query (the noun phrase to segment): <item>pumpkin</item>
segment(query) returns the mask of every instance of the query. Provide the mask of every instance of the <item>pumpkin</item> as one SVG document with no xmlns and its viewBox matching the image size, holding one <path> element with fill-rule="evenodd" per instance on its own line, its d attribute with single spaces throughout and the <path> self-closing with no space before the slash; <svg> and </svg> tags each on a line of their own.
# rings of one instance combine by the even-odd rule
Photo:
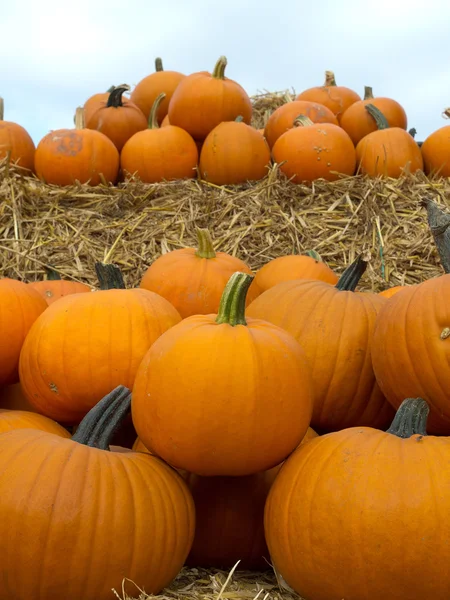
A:
<svg viewBox="0 0 450 600">
<path fill-rule="evenodd" d="M 69 431 L 54 421 L 42 415 L 32 412 L 21 410 L 10 410 L 2 408 L 4 409 L 0 409 L 0 434 L 17 429 L 34 429 L 51 433 L 66 438 L 70 437 Z"/>
<path fill-rule="evenodd" d="M 195 315 L 187 318 L 160 337 L 146 354 L 139 368 L 133 389 L 132 415 L 137 434 L 147 448 L 173 466 L 198 475 L 215 476 L 234 476 L 249 475 L 277 466 L 300 443 L 308 428 L 312 409 L 312 391 L 309 368 L 301 346 L 285 331 L 264 321 L 245 319 L 246 293 L 253 277 L 239 272 L 232 275 L 224 291 L 217 315 Z M 171 384 L 176 373 L 176 386 Z"/>
<path fill-rule="evenodd" d="M 120 153 L 124 145 L 134 134 L 147 128 L 147 119 L 137 105 L 130 101 L 124 103 L 122 99 L 123 93 L 131 88 L 127 85 L 122 85 L 114 88 L 109 95 L 106 101 L 100 102 L 97 108 L 89 117 L 86 121 L 86 127 L 100 132 L 107 136 L 114 144 Z"/>
<path fill-rule="evenodd" d="M 29 133 L 20 125 L 16 123 L 4 120 L 4 100 L 0 97 L 0 161 L 8 157 L 9 161 L 15 163 L 18 167 L 34 172 L 35 145 Z"/>
<path fill-rule="evenodd" d="M 294 127 L 279 137 L 272 148 L 273 160 L 280 165 L 280 170 L 294 183 L 310 182 L 320 178 L 330 181 L 335 181 L 342 175 L 354 175 L 356 162 L 355 149 L 351 140 L 344 130 L 334 124 L 328 123 L 314 124 L 310 119 L 300 114 L 294 122 Z"/>
<path fill-rule="evenodd" d="M 50 268 L 46 268 L 47 275 L 47 279 L 43 281 L 30 282 L 28 285 L 37 291 L 47 303 L 49 305 L 50 305 L 60 298 L 71 294 L 91 292 L 91 288 L 86 284 L 80 282 L 61 279 L 59 273 Z"/>
<path fill-rule="evenodd" d="M 371 362 L 371 344 L 377 314 L 388 301 L 376 293 L 353 293 L 368 264 L 359 256 L 342 274 L 337 284 L 333 285 L 322 281 L 301 279 L 282 282 L 264 292 L 248 306 L 247 315 L 255 319 L 264 319 L 286 330 L 299 342 L 304 350 L 310 365 L 314 392 L 314 405 L 311 426 L 320 433 L 333 431 L 353 426 L 362 425 L 384 428 L 392 417 L 393 411 L 377 385 Z"/>
<path fill-rule="evenodd" d="M 117 269 L 112 265 L 97 265 L 97 272 L 101 281 L 101 290 L 90 294 L 78 294 L 66 296 L 47 308 L 31 329 L 27 337 L 20 356 L 20 379 L 23 391 L 30 403 L 43 414 L 65 424 L 77 424 L 108 389 L 125 384 L 131 388 L 139 364 L 154 341 L 165 331 L 181 320 L 179 314 L 169 302 L 157 294 L 143 289 L 119 289 L 124 286 Z"/>
<path fill-rule="evenodd" d="M 429 176 L 450 177 L 450 124 L 434 131 L 426 138 L 421 146 L 421 151 L 424 164 L 424 173 Z"/>
<path fill-rule="evenodd" d="M 192 74 L 184 78 L 177 87 L 169 104 L 168 114 L 171 124 L 180 127 L 189 133 L 196 140 L 204 140 L 210 132 L 223 121 L 233 121 L 241 114 L 244 123 L 250 124 L 252 113 L 252 106 L 250 98 L 242 87 L 236 82 L 225 76 L 225 69 L 227 65 L 227 58 L 222 55 L 217 62 L 212 74 L 204 71 Z"/>
<path fill-rule="evenodd" d="M 0 386 L 10 385 L 19 382 L 18 366 L 19 358 L 24 341 L 35 320 L 47 309 L 47 304 L 37 292 L 24 283 L 10 278 L 0 278 L 0 328 L 2 339 L 0 346 Z"/>
<path fill-rule="evenodd" d="M 228 121 L 219 124 L 210 132 L 203 143 L 200 156 L 199 167 L 201 177 L 206 181 L 219 185 L 233 185 L 262 179 L 267 174 L 271 159 L 270 150 L 263 136 L 251 126 L 243 122 L 242 117 L 238 117 L 235 121 Z"/>
<path fill-rule="evenodd" d="M 161 129 L 157 122 L 156 116 L 159 104 L 164 99 L 164 94 L 160 94 L 153 105 L 147 129 L 137 133 L 130 138 L 123 147 L 121 154 L 121 169 L 130 175 L 137 175 L 142 182 L 149 183 L 160 182 L 164 180 L 172 180 L 190 178 L 195 177 L 198 158 L 198 150 L 196 144 L 190 135 L 181 128 L 170 125 Z"/>
<path fill-rule="evenodd" d="M 378 293 L 382 296 L 389 298 L 391 297 L 403 289 L 404 289 L 405 286 L 400 285 L 398 286 L 394 286 L 386 289 Z"/>
<path fill-rule="evenodd" d="M 103 182 L 115 183 L 118 177 L 119 163 L 119 154 L 117 149 L 109 138 L 101 132 L 85 128 L 82 108 L 77 108 L 75 129 L 63 129 L 52 131 L 42 138 L 36 149 L 35 160 L 35 167 L 37 176 L 47 183 L 62 186 L 67 186 L 73 184 L 77 181 L 95 186 Z"/>
<path fill-rule="evenodd" d="M 314 102 L 324 105 L 331 110 L 339 122 L 346 110 L 354 103 L 362 99 L 356 91 L 344 86 L 337 86 L 334 73 L 331 71 L 325 71 L 325 82 L 323 86 L 310 88 L 297 95 L 296 100 L 302 100 Z"/>
<path fill-rule="evenodd" d="M 83 105 L 85 122 L 89 120 L 93 112 L 94 112 L 98 109 L 100 105 L 108 100 L 110 93 L 114 90 L 116 86 L 110 86 L 106 92 L 97 93 L 88 98 Z M 122 102 L 126 104 L 130 99 L 122 96 Z"/>
<path fill-rule="evenodd" d="M 234 272 L 239 271 L 251 274 L 251 269 L 240 259 L 224 252 L 215 252 L 210 233 L 207 229 L 196 228 L 198 248 L 189 247 L 175 250 L 158 257 L 146 271 L 141 279 L 140 287 L 156 293 L 167 299 L 177 310 L 183 318 L 193 315 L 217 313 L 222 295 L 227 282 Z M 252 284 L 247 295 L 247 303 L 251 302 L 260 293 L 256 284 Z"/>
<path fill-rule="evenodd" d="M 303 255 L 289 255 L 281 256 L 271 260 L 258 270 L 255 277 L 255 284 L 258 289 L 263 292 L 281 282 L 286 281 L 300 279 L 317 279 L 332 284 L 336 284 L 338 280 L 338 276 L 324 263 L 318 253 L 311 251 Z"/>
<path fill-rule="evenodd" d="M 450 548 L 446 533 L 450 527 L 450 492 L 448 484 L 450 476 L 450 442 L 448 438 L 427 436 L 426 427 L 427 404 L 421 399 L 406 399 L 387 432 L 361 427 L 351 428 L 318 438 L 299 448 L 289 457 L 271 488 L 265 510 L 265 526 L 266 538 L 274 566 L 288 584 L 302 597 L 320 600 L 358 599 L 409 600 L 447 600 L 450 583 L 450 573 L 446 567 L 450 559 Z"/>
<path fill-rule="evenodd" d="M 381 175 L 388 177 L 398 178 L 406 172 L 414 173 L 419 170 L 423 169 L 423 161 L 421 151 L 411 135 L 403 129 L 398 127 L 390 127 L 383 114 L 373 104 L 367 104 L 364 109 L 370 114 L 377 126 L 378 130 L 368 134 L 359 142 L 356 148 L 356 153 L 358 168 L 361 173 L 374 177 Z"/>
<path fill-rule="evenodd" d="M 153 105 L 157 97 L 162 93 L 166 96 L 158 106 L 156 117 L 158 124 L 163 127 L 162 122 L 167 115 L 169 104 L 175 90 L 186 75 L 176 71 L 164 71 L 163 67 L 162 58 L 155 58 L 155 72 L 142 79 L 135 87 L 131 95 L 131 101 L 138 106 L 148 120 Z"/>
<path fill-rule="evenodd" d="M 302 100 L 288 102 L 277 108 L 270 116 L 264 129 L 264 134 L 271 149 L 279 137 L 294 126 L 294 122 L 297 116 L 302 114 L 309 118 L 313 123 L 330 123 L 338 125 L 338 120 L 332 111 L 325 106 L 318 103 Z"/>
<path fill-rule="evenodd" d="M 162 121 L 160 125 L 160 127 L 165 127 L 169 125 L 170 125 L 170 121 L 168 115 L 166 115 Z"/>
<path fill-rule="evenodd" d="M 171 582 L 183 566 L 193 541 L 195 525 L 195 511 L 192 497 L 181 477 L 160 459 L 140 453 L 109 450 L 112 434 L 129 410 L 130 391 L 121 386 L 103 398 L 85 418 L 72 439 L 66 439 L 48 432 L 25 429 L 11 431 L 0 435 L 0 469 L 3 475 L 0 481 L 0 535 L 11 542 L 2 546 L 0 557 L 8 575 L 0 580 L 0 597 L 5 598 L 32 598 L 38 600 L 61 598 L 68 600 L 106 600 L 112 597 L 112 589 L 121 590 L 125 577 L 150 594 L 156 594 Z M 27 543 L 18 543 L 18 539 L 26 539 Z"/>
<path fill-rule="evenodd" d="M 374 97 L 371 87 L 366 86 L 364 99 L 353 104 L 346 110 L 341 119 L 340 124 L 343 129 L 347 132 L 355 145 L 356 146 L 360 140 L 370 133 L 377 131 L 377 123 L 371 115 L 366 109 L 369 104 L 376 107 L 384 116 L 390 128 L 396 128 L 407 129 L 407 117 L 404 108 L 396 101 L 390 98 L 382 97 Z"/>
</svg>

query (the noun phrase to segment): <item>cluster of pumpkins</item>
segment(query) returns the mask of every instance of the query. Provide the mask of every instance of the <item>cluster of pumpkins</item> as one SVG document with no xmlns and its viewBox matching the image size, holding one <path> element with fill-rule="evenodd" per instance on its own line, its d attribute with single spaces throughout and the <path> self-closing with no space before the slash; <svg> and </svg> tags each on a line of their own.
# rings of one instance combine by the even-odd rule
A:
<svg viewBox="0 0 450 600">
<path fill-rule="evenodd" d="M 225 76 L 226 58 L 220 57 L 211 73 L 204 71 L 187 75 L 174 71 L 164 71 L 161 59 L 156 59 L 156 71 L 139 82 L 127 98 L 123 95 L 131 90 L 129 85 L 112 86 L 107 92 L 94 94 L 76 111 L 75 128 L 52 131 L 42 138 L 36 148 L 28 133 L 19 125 L 5 121 L 0 113 L 0 157 L 7 156 L 48 183 L 64 186 L 79 182 L 93 185 L 119 182 L 132 175 L 147 183 L 198 177 L 215 185 L 230 185 L 263 179 L 274 162 L 293 183 L 310 182 L 320 178 L 331 181 L 357 173 L 395 177 L 422 170 L 428 175 L 450 176 L 450 126 L 445 126 L 432 133 L 423 144 L 414 142 L 415 129 L 407 130 L 407 117 L 404 109 L 395 99 L 373 96 L 371 87 L 366 87 L 364 98 L 348 87 L 338 86 L 333 73 L 327 71 L 324 85 L 307 89 L 272 112 L 263 130 L 252 127 L 253 102 L 241 85 Z"/>
<path fill-rule="evenodd" d="M 450 440 L 450 394 L 448 385 L 450 348 L 449 274 L 379 293 L 355 291 L 368 263 L 360 255 L 339 276 L 314 253 L 282 256 L 267 263 L 255 275 L 241 259 L 215 250 L 208 230 L 197 229 L 198 247 L 173 250 L 156 259 L 143 275 L 139 288 L 126 289 L 117 266 L 96 264 L 100 290 L 55 278 L 29 284 L 6 278 L 0 280 L 0 406 L 0 538 L 0 597 L 18 599 L 108 600 L 126 577 L 148 593 L 157 593 L 175 577 L 183 565 L 227 568 L 240 561 L 243 568 L 262 569 L 272 563 L 290 586 L 307 600 L 447 599 L 450 588 Z M 436 205 L 429 204 L 429 215 L 443 218 Z M 450 243 L 441 262 L 450 264 Z"/>
</svg>

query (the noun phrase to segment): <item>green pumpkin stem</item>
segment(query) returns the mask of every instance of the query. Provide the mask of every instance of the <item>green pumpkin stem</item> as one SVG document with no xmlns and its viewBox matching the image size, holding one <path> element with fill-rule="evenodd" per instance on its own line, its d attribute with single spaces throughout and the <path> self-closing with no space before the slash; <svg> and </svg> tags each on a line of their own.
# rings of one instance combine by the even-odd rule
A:
<svg viewBox="0 0 450 600">
<path fill-rule="evenodd" d="M 316 261 L 319 262 L 323 262 L 323 260 L 319 253 L 314 250 L 309 250 L 304 253 L 304 254 L 312 258 Z"/>
<path fill-rule="evenodd" d="M 245 311 L 247 292 L 255 276 L 246 273 L 236 272 L 230 278 L 226 286 L 221 298 L 218 314 L 216 320 L 216 324 L 228 324 L 232 326 L 241 325 L 247 325 L 245 317 Z"/>
<path fill-rule="evenodd" d="M 212 75 L 213 78 L 218 79 L 222 79 L 222 81 L 225 77 L 225 71 L 227 64 L 227 59 L 225 56 L 221 56 L 218 60 L 214 68 Z"/>
<path fill-rule="evenodd" d="M 235 122 L 243 122 L 243 117 L 244 116 L 240 115 L 236 117 Z"/>
<path fill-rule="evenodd" d="M 197 257 L 209 259 L 216 257 L 211 236 L 209 230 L 204 228 L 200 228 L 196 227 L 197 238 L 198 242 L 198 248 L 195 254 Z"/>
<path fill-rule="evenodd" d="M 123 101 L 122 97 L 123 93 L 130 90 L 130 86 L 126 84 L 121 85 L 116 87 L 110 92 L 107 102 L 106 107 L 112 107 L 117 108 L 123 106 Z"/>
<path fill-rule="evenodd" d="M 430 198 L 426 198 L 422 201 L 422 205 L 426 207 L 429 227 L 433 237 L 439 256 L 441 264 L 446 274 L 450 274 L 450 215 L 446 213 Z"/>
<path fill-rule="evenodd" d="M 415 138 L 416 134 L 417 134 L 417 132 L 416 128 L 412 127 L 414 128 L 409 129 L 408 132 L 411 136 L 411 137 Z"/>
<path fill-rule="evenodd" d="M 163 67 L 162 57 L 157 57 L 155 60 L 155 71 L 157 72 L 161 72 L 164 70 Z"/>
<path fill-rule="evenodd" d="M 325 86 L 336 86 L 337 84 L 336 85 L 335 75 L 333 71 L 325 71 Z"/>
<path fill-rule="evenodd" d="M 120 268 L 116 265 L 112 264 L 106 264 L 98 262 L 95 265 L 95 269 L 100 286 L 100 290 L 120 289 L 124 289 L 126 288 Z"/>
<path fill-rule="evenodd" d="M 367 262 L 363 258 L 361 254 L 357 259 L 346 268 L 340 277 L 335 287 L 341 291 L 355 291 L 358 284 L 367 267 Z"/>
<path fill-rule="evenodd" d="M 420 398 L 409 399 L 404 400 L 398 410 L 390 427 L 387 432 L 401 438 L 409 438 L 414 435 L 427 436 L 426 430 L 429 407 L 426 401 Z"/>
<path fill-rule="evenodd" d="M 372 99 L 374 98 L 373 94 L 373 90 L 372 87 L 368 86 L 365 86 L 364 89 L 364 100 Z"/>
<path fill-rule="evenodd" d="M 4 100 L 1 96 L 0 98 L 0 121 L 3 121 L 4 119 Z"/>
<path fill-rule="evenodd" d="M 76 108 L 75 119 L 75 128 L 76 130 L 80 130 L 85 128 L 85 115 L 84 108 L 82 107 L 78 107 Z"/>
<path fill-rule="evenodd" d="M 108 451 L 109 447 L 114 435 L 119 428 L 130 411 L 131 403 L 131 391 L 127 388 L 123 386 L 118 386 L 95 405 L 86 415 L 81 422 L 76 432 L 71 439 L 74 441 L 84 445 Z"/>
<path fill-rule="evenodd" d="M 378 130 L 383 130 L 389 128 L 389 124 L 386 118 L 382 112 L 376 107 L 372 103 L 365 106 L 366 111 L 373 117 L 376 123 Z"/>
<path fill-rule="evenodd" d="M 154 102 L 150 111 L 148 123 L 148 129 L 158 129 L 160 128 L 157 117 L 158 110 L 161 103 L 167 95 L 162 92 L 156 98 Z"/>
<path fill-rule="evenodd" d="M 59 281 L 61 280 L 61 276 L 60 275 L 56 270 L 51 267 L 45 267 L 46 277 L 47 280 L 55 281 Z"/>
<path fill-rule="evenodd" d="M 296 127 L 303 126 L 301 127 L 309 126 L 313 125 L 313 121 L 308 117 L 305 115 L 300 114 L 302 115 L 299 115 L 295 118 L 293 123 L 294 127 Z"/>
</svg>

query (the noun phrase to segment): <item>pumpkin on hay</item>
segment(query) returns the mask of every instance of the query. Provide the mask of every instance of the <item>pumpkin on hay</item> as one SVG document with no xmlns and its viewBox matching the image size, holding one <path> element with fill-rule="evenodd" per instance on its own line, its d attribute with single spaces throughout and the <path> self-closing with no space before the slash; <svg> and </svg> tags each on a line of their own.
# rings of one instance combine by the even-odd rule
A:
<svg viewBox="0 0 450 600">
<path fill-rule="evenodd" d="M 0 97 L 0 161 L 9 157 L 9 161 L 16 164 L 22 169 L 34 172 L 35 146 L 31 137 L 24 127 L 14 122 L 4 120 L 4 100 Z"/>
<path fill-rule="evenodd" d="M 91 288 L 86 284 L 80 282 L 62 279 L 58 272 L 50 268 L 46 268 L 47 279 L 42 281 L 29 282 L 28 285 L 37 291 L 47 303 L 49 306 L 62 297 L 73 294 L 91 292 Z"/>
<path fill-rule="evenodd" d="M 116 86 L 110 86 L 106 92 L 102 92 L 94 94 L 87 99 L 82 107 L 84 111 L 84 117 L 86 122 L 88 121 L 93 112 L 95 112 L 102 103 L 107 102 L 110 93 L 114 90 Z M 130 101 L 130 99 L 126 97 L 122 96 L 123 103 L 126 103 Z"/>
</svg>

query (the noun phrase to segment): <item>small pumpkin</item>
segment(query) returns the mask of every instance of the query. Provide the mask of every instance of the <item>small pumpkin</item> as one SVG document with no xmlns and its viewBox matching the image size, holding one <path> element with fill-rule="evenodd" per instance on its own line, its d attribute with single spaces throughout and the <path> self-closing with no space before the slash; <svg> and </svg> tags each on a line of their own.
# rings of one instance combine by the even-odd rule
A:
<svg viewBox="0 0 450 600">
<path fill-rule="evenodd" d="M 51 268 L 46 268 L 47 280 L 31 282 L 28 285 L 37 291 L 47 303 L 49 305 L 53 304 L 58 299 L 65 296 L 78 293 L 86 293 L 91 292 L 91 288 L 86 284 L 80 282 L 62 279 L 58 272 Z"/>
<path fill-rule="evenodd" d="M 310 88 L 300 93 L 295 100 L 304 100 L 318 103 L 324 105 L 332 111 L 337 118 L 339 122 L 347 109 L 354 103 L 361 100 L 360 94 L 347 87 L 337 85 L 334 73 L 331 71 L 325 71 L 325 82 L 323 86 Z"/>
<path fill-rule="evenodd" d="M 0 161 L 8 157 L 10 161 L 16 164 L 21 168 L 29 171 L 34 172 L 35 145 L 29 133 L 20 125 L 16 123 L 4 120 L 4 100 L 0 97 Z"/>
<path fill-rule="evenodd" d="M 107 102 L 108 98 L 110 94 L 115 88 L 115 86 L 110 86 L 106 92 L 102 92 L 94 94 L 86 100 L 83 106 L 84 112 L 84 117 L 86 122 L 88 121 L 93 112 L 95 112 L 102 103 Z M 130 101 L 130 99 L 122 96 L 123 103 L 126 103 Z"/>
<path fill-rule="evenodd" d="M 52 433 L 61 437 L 69 438 L 70 436 L 69 431 L 54 421 L 42 415 L 32 412 L 21 410 L 10 410 L 2 408 L 0 411 L 0 434 L 17 429 L 34 429 L 47 432 Z"/>
<path fill-rule="evenodd" d="M 356 160 L 355 149 L 351 140 L 345 131 L 338 126 L 330 123 L 315 124 L 309 119 L 303 115 L 299 115 L 294 122 L 294 127 L 279 137 L 272 148 L 273 160 L 280 165 L 280 170 L 294 183 L 310 182 L 320 178 L 330 181 L 335 181 L 342 175 L 354 175 Z"/>
<path fill-rule="evenodd" d="M 450 177 L 450 124 L 437 129 L 430 134 L 424 141 L 421 146 L 421 150 L 424 164 L 424 173 L 429 176 Z M 450 109 L 447 109 L 443 114 L 450 114 Z"/>
<path fill-rule="evenodd" d="M 103 182 L 115 183 L 118 177 L 119 165 L 119 152 L 110 139 L 101 132 L 85 128 L 83 108 L 76 109 L 75 129 L 62 129 L 50 132 L 40 140 L 36 149 L 35 160 L 36 175 L 47 183 L 62 186 L 72 185 L 77 181 L 95 186 Z"/>
</svg>

